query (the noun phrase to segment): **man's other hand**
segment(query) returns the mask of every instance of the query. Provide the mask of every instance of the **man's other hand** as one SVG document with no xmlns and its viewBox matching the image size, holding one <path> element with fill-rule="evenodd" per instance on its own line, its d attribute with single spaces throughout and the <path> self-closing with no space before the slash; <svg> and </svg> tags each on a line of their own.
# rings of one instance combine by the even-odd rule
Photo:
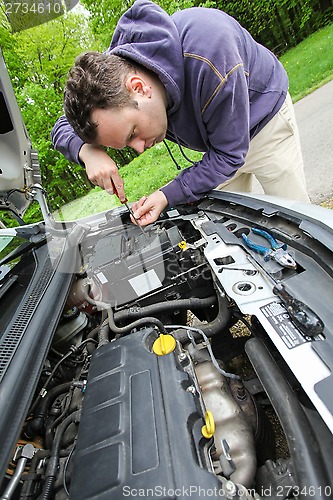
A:
<svg viewBox="0 0 333 500">
<path fill-rule="evenodd" d="M 102 147 L 89 144 L 83 144 L 80 151 L 79 156 L 82 162 L 84 162 L 88 178 L 92 184 L 97 185 L 111 194 L 116 194 L 121 202 L 126 201 L 126 196 L 124 190 L 124 184 L 123 180 L 119 174 L 118 169 L 115 163 L 104 150 Z"/>
</svg>

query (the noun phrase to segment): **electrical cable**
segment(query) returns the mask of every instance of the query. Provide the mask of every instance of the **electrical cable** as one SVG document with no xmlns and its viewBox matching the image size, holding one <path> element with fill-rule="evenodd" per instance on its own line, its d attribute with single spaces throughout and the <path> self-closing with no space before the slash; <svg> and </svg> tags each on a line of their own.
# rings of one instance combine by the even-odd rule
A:
<svg viewBox="0 0 333 500">
<path fill-rule="evenodd" d="M 46 394 L 46 390 L 48 385 L 52 379 L 57 370 L 62 363 L 73 354 L 77 353 L 83 347 L 87 344 L 91 342 L 97 344 L 97 340 L 88 338 L 82 342 L 79 346 L 75 347 L 76 346 L 71 346 L 69 352 L 64 355 L 56 364 L 53 369 L 43 386 L 35 400 L 29 410 L 29 415 L 33 413 L 42 397 L 44 398 Z M 83 362 L 85 360 L 80 360 L 75 363 Z"/>
<path fill-rule="evenodd" d="M 63 486 L 66 494 L 69 498 L 69 492 L 66 481 L 66 476 L 69 463 L 72 457 L 76 447 L 76 444 L 74 444 L 65 462 L 63 472 Z"/>
</svg>

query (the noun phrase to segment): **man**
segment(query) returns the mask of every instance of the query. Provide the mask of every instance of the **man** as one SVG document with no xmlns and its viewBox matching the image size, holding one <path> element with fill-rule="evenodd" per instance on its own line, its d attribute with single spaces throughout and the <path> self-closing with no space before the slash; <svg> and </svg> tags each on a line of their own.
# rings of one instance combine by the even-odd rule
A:
<svg viewBox="0 0 333 500">
<path fill-rule="evenodd" d="M 79 57 L 69 76 L 65 91 L 65 116 L 59 119 L 52 132 L 53 143 L 68 159 L 85 165 L 90 180 L 111 193 L 117 194 L 122 202 L 125 198 L 124 185 L 115 164 L 101 146 L 116 148 L 130 146 L 140 153 L 166 138 L 192 149 L 204 152 L 202 160 L 184 170 L 170 183 L 134 204 L 135 215 L 142 225 L 154 222 L 165 207 L 195 201 L 214 188 L 236 191 L 251 191 L 252 174 L 256 176 L 266 193 L 308 202 L 298 134 L 288 89 L 288 79 L 284 68 L 270 51 L 253 40 L 249 33 L 227 14 L 215 9 L 193 8 L 177 12 L 170 17 L 164 10 L 149 0 L 137 0 L 118 22 L 109 50 L 106 54 L 88 53 Z"/>
</svg>

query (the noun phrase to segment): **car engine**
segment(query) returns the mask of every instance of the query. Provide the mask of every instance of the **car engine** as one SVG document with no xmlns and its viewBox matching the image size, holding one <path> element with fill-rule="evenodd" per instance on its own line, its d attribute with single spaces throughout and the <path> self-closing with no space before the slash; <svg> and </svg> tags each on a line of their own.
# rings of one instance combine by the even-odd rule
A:
<svg viewBox="0 0 333 500">
<path fill-rule="evenodd" d="M 331 251 L 317 240 L 310 222 L 300 221 L 291 210 L 288 217 L 273 205 L 263 207 L 259 201 L 216 193 L 199 203 L 169 210 L 154 224 L 144 229 L 144 235 L 130 220 L 125 207 L 71 223 L 35 227 L 32 235 L 28 228 L 20 235 L 32 244 L 21 256 L 21 260 L 6 273 L 0 290 L 3 315 L 0 348 L 11 354 L 3 359 L 3 397 L 15 400 L 16 411 L 6 410 L 1 419 L 5 423 L 17 417 L 22 421 L 14 452 L 8 447 L 1 499 L 119 499 L 125 497 L 260 499 L 332 498 L 332 402 L 327 384 L 331 376 L 332 320 L 328 305 L 333 297 Z M 287 268 L 247 247 L 242 234 L 259 243 L 260 237 L 252 233 L 252 227 L 260 227 L 286 246 L 296 266 Z M 312 304 L 307 316 L 315 310 L 321 329 L 317 331 L 304 320 L 303 304 Z M 286 288 L 290 303 L 272 290 L 281 285 Z M 18 355 L 25 340 L 29 349 L 26 361 Z M 316 288 L 317 281 L 327 294 L 324 302 Z M 7 374 L 15 365 L 15 385 Z M 37 350 L 45 356 L 31 358 Z"/>
</svg>

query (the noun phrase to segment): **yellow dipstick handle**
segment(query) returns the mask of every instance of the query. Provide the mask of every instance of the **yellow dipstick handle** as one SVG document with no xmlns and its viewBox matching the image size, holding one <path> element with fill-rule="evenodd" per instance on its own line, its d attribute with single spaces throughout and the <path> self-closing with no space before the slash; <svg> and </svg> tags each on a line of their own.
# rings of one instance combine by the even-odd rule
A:
<svg viewBox="0 0 333 500">
<path fill-rule="evenodd" d="M 202 428 L 201 430 L 202 434 L 205 438 L 209 439 L 214 435 L 215 429 L 215 425 L 214 418 L 212 412 L 207 410 L 205 414 L 205 424 Z"/>
</svg>

